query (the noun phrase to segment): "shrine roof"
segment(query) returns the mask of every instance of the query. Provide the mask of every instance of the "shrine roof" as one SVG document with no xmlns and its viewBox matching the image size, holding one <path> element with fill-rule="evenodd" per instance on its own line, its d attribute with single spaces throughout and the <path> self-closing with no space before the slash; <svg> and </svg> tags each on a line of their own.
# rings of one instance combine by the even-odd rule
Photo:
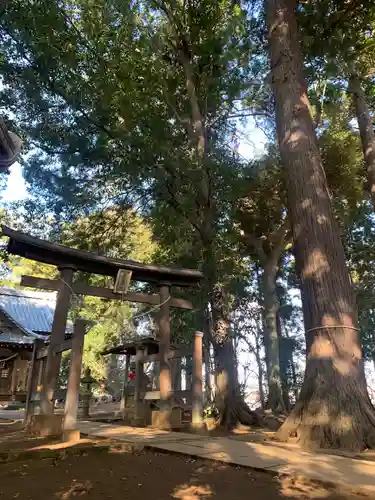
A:
<svg viewBox="0 0 375 500">
<path fill-rule="evenodd" d="M 0 310 L 12 321 L 20 326 L 26 334 L 42 334 L 48 334 L 51 332 L 54 313 L 56 302 L 56 292 L 39 292 L 27 290 L 14 289 L 5 287 L 0 287 Z"/>
<path fill-rule="evenodd" d="M 56 301 L 56 293 L 14 289 L 6 287 L 0 287 L 0 345 L 3 347 L 7 345 L 20 346 L 28 346 L 32 347 L 35 339 L 41 339 L 47 342 L 52 329 L 52 325 Z M 70 335 L 72 331 L 72 325 L 68 321 L 66 335 Z"/>
<path fill-rule="evenodd" d="M 139 348 L 147 349 L 149 354 L 157 354 L 159 351 L 159 341 L 152 337 L 145 337 L 139 339 L 116 346 L 112 348 L 107 349 L 100 354 L 105 355 L 114 354 L 123 355 L 128 354 L 134 356 Z M 175 347 L 170 346 L 171 350 Z"/>
</svg>

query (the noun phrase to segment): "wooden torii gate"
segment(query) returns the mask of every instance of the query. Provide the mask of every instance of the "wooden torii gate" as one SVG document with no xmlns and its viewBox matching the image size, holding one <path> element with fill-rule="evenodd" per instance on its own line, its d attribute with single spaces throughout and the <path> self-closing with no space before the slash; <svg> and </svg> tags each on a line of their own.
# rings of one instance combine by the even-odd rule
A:
<svg viewBox="0 0 375 500">
<path fill-rule="evenodd" d="M 169 397 L 171 385 L 171 377 L 168 360 L 168 355 L 170 348 L 170 307 L 193 309 L 192 303 L 184 299 L 171 297 L 171 287 L 190 287 L 197 286 L 203 278 L 203 274 L 196 270 L 174 268 L 142 264 L 137 262 L 107 257 L 39 239 L 3 226 L 2 229 L 3 235 L 9 237 L 7 248 L 9 253 L 47 264 L 54 265 L 59 269 L 60 277 L 56 281 L 29 276 L 21 276 L 21 286 L 57 291 L 57 299 L 44 373 L 41 398 L 41 411 L 43 415 L 53 417 L 54 411 L 53 395 L 56 388 L 60 367 L 61 353 L 57 347 L 64 342 L 71 295 L 95 296 L 109 299 L 143 303 L 160 306 L 157 318 L 159 332 L 160 390 L 160 402 L 162 410 L 169 411 Z M 103 287 L 97 287 L 74 281 L 74 274 L 78 271 L 119 278 L 121 272 L 126 271 L 133 281 L 151 284 L 158 288 L 158 293 L 149 294 L 134 292 L 117 293 L 111 289 Z"/>
</svg>

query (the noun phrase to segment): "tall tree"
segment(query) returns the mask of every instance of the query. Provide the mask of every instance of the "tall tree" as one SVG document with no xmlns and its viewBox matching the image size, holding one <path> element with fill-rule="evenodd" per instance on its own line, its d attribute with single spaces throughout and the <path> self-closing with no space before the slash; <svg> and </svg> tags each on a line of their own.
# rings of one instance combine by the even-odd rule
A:
<svg viewBox="0 0 375 500">
<path fill-rule="evenodd" d="M 363 152 L 364 161 L 367 169 L 368 191 L 374 200 L 375 142 L 369 104 L 369 90 L 373 86 L 374 50 L 374 42 L 372 34 L 375 14 L 373 3 L 367 0 L 346 2 L 340 0 L 333 2 L 329 0 L 323 0 L 317 9 L 316 2 L 305 2 L 298 10 L 298 16 L 301 26 L 304 55 L 309 67 L 309 82 L 314 84 L 315 88 L 323 87 L 317 115 L 321 115 L 320 111 L 327 102 L 327 95 L 333 88 L 350 93 L 353 101 L 354 115 L 358 122 Z M 317 125 L 322 127 L 322 119 L 317 119 Z M 340 99 L 346 98 L 342 94 Z M 323 45 L 320 40 L 325 40 Z"/>
<path fill-rule="evenodd" d="M 352 222 L 345 232 L 345 246 L 348 257 L 349 266 L 357 297 L 358 309 L 358 315 L 362 341 L 363 350 L 367 360 L 371 360 L 375 365 L 375 282 L 374 278 L 375 252 L 375 228 L 374 220 L 370 204 L 366 201 L 361 204 L 358 209 L 357 216 Z"/>
<path fill-rule="evenodd" d="M 266 358 L 268 389 L 267 407 L 277 412 L 286 412 L 282 390 L 279 349 L 278 323 L 279 305 L 277 293 L 277 278 L 281 254 L 285 248 L 289 226 L 286 216 L 283 175 L 278 158 L 270 154 L 262 159 L 254 163 L 249 169 L 245 170 L 248 176 L 247 182 L 242 182 L 242 189 L 247 192 L 236 205 L 236 218 L 240 221 L 242 236 L 242 242 L 248 252 L 258 263 L 259 267 L 262 271 L 261 292 L 263 309 L 264 339 Z"/>
<path fill-rule="evenodd" d="M 297 403 L 278 434 L 284 439 L 296 433 L 300 442 L 306 444 L 314 444 L 324 447 L 338 447 L 358 450 L 375 444 L 375 411 L 369 399 L 365 382 L 362 354 L 356 320 L 356 310 L 343 247 L 334 218 L 324 170 L 317 144 L 314 125 L 308 100 L 295 12 L 298 3 L 294 0 L 268 0 L 264 3 L 268 28 L 270 62 L 276 107 L 276 124 L 281 157 L 286 171 L 288 195 L 289 215 L 292 227 L 297 268 L 301 281 L 302 299 L 307 345 L 307 361 L 304 383 Z"/>
<path fill-rule="evenodd" d="M 349 82 L 349 89 L 353 96 L 353 101 L 359 128 L 364 158 L 367 169 L 368 187 L 375 211 L 375 138 L 373 121 L 367 101 L 365 92 L 362 86 L 360 76 L 356 73 L 352 73 Z"/>
</svg>

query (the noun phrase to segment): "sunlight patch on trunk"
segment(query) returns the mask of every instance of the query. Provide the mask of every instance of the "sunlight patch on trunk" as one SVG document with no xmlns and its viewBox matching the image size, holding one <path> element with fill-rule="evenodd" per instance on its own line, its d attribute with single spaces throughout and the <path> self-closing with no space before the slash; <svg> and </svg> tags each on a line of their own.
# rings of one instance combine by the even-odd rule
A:
<svg viewBox="0 0 375 500">
<path fill-rule="evenodd" d="M 318 250 L 313 250 L 310 254 L 308 261 L 304 269 L 303 274 L 303 278 L 321 278 L 325 274 L 329 272 L 330 268 L 326 255 L 322 251 Z"/>
</svg>

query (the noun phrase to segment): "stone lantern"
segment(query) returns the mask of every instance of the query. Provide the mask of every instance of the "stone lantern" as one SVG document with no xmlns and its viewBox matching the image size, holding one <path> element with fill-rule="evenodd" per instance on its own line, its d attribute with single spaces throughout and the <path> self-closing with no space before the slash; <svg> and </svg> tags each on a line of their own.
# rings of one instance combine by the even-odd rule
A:
<svg viewBox="0 0 375 500">
<path fill-rule="evenodd" d="M 91 376 L 91 372 L 90 368 L 86 368 L 84 376 L 81 380 L 81 384 L 82 383 L 84 388 L 83 391 L 82 418 L 88 418 L 89 414 L 90 404 L 92 396 L 92 384 L 97 383 L 95 379 Z"/>
</svg>

